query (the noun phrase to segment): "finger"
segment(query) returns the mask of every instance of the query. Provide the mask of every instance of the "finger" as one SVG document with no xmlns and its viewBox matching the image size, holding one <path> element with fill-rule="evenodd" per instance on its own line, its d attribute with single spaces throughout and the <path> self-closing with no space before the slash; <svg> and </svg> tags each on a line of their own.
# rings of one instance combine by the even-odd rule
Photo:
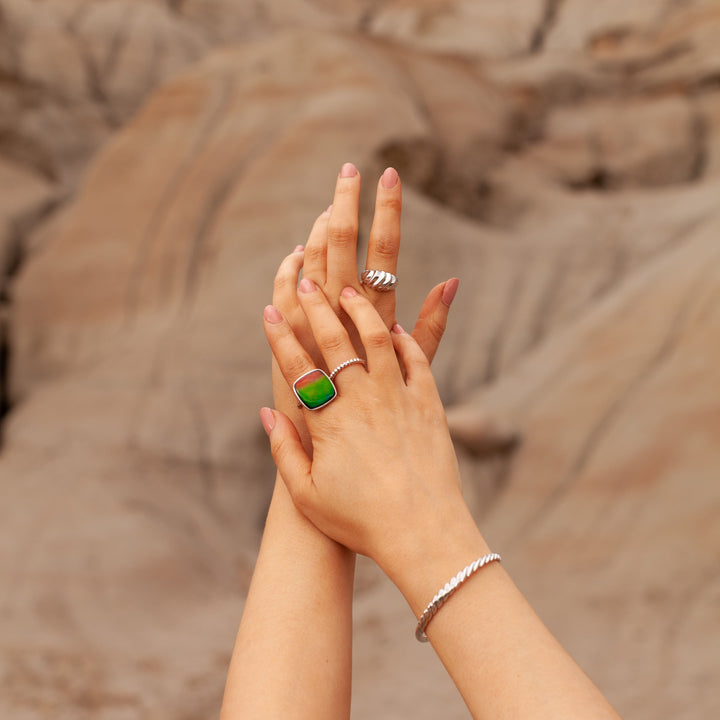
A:
<svg viewBox="0 0 720 720">
<path fill-rule="evenodd" d="M 436 286 L 430 291 L 422 307 L 417 321 L 413 330 L 412 335 L 424 352 L 429 362 L 432 362 L 441 340 L 445 331 L 450 307 L 459 286 L 458 278 L 453 278 Z"/>
<path fill-rule="evenodd" d="M 302 445 L 300 438 L 294 425 L 283 413 L 269 408 L 261 408 L 260 415 L 262 424 L 269 438 L 272 456 L 293 500 L 301 511 L 302 511 L 312 490 L 311 460 Z"/>
<path fill-rule="evenodd" d="M 316 219 L 312 228 L 305 246 L 303 273 L 303 277 L 308 277 L 321 284 L 325 282 L 327 270 L 327 228 L 332 205 Z"/>
<path fill-rule="evenodd" d="M 371 373 L 382 373 L 391 378 L 403 378 L 393 346 L 389 331 L 380 315 L 369 299 L 360 294 L 351 286 L 344 288 L 340 296 L 340 305 L 352 320 L 357 330 L 365 349 L 368 364 L 366 369 Z"/>
<path fill-rule="evenodd" d="M 430 382 L 434 387 L 434 380 L 431 373 L 429 360 L 417 342 L 396 323 L 391 330 L 391 338 L 395 350 L 405 369 L 406 383 L 409 387 L 414 384 L 426 384 Z"/>
<path fill-rule="evenodd" d="M 310 279 L 302 279 L 298 289 L 298 297 L 312 331 L 316 343 L 322 354 L 327 366 L 331 371 L 342 363 L 356 356 L 356 352 L 348 333 L 324 294 Z M 359 366 L 355 371 L 365 372 Z M 351 371 L 352 365 L 346 371 Z"/>
<path fill-rule="evenodd" d="M 352 163 L 344 163 L 337 180 L 332 208 L 327 228 L 327 288 L 332 297 L 336 297 L 345 285 L 358 286 L 357 255 L 357 242 L 359 203 L 361 182 L 360 174 Z"/>
<path fill-rule="evenodd" d="M 294 307 L 297 302 L 297 287 L 300 270 L 302 269 L 304 260 L 304 250 L 303 246 L 298 246 L 293 253 L 285 257 L 278 268 L 273 285 L 273 305 L 287 312 L 289 308 Z"/>
<path fill-rule="evenodd" d="M 397 171 L 393 168 L 387 168 L 380 179 L 377 189 L 375 211 L 369 238 L 366 262 L 366 269 L 383 270 L 396 274 L 398 257 L 400 245 L 400 234 L 402 199 L 401 185 Z M 368 287 L 369 292 L 374 293 L 379 292 Z"/>
<path fill-rule="evenodd" d="M 265 308 L 263 317 L 265 333 L 280 370 L 287 383 L 292 387 L 296 380 L 316 367 L 308 353 L 304 349 L 295 336 L 291 327 L 288 322 L 274 306 L 269 305 Z"/>
</svg>

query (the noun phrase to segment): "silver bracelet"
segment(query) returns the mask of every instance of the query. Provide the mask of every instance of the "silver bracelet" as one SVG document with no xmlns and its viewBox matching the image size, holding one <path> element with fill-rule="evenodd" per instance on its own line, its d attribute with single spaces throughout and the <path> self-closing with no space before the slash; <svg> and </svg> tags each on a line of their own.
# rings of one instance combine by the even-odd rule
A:
<svg viewBox="0 0 720 720">
<path fill-rule="evenodd" d="M 435 596 L 423 612 L 419 619 L 415 633 L 416 639 L 421 642 L 428 642 L 428 638 L 425 631 L 428 624 L 442 606 L 463 582 L 482 567 L 492 562 L 501 560 L 501 556 L 496 553 L 491 553 L 483 556 L 466 567 L 449 581 Z"/>
</svg>

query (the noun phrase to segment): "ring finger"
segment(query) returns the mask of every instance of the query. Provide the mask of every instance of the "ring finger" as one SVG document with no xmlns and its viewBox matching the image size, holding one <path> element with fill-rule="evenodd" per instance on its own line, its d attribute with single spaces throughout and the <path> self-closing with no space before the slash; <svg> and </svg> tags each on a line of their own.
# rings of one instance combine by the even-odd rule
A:
<svg viewBox="0 0 720 720">
<path fill-rule="evenodd" d="M 328 223 L 332 206 L 331 206 L 316 219 L 309 235 L 305 248 L 304 257 L 303 276 L 308 277 L 319 283 L 325 283 L 327 268 L 327 236 Z"/>
<path fill-rule="evenodd" d="M 402 194 L 399 177 L 394 168 L 387 168 L 381 177 L 377 189 L 375 211 L 368 243 L 368 249 L 365 269 L 370 270 L 378 270 L 396 274 L 400 242 Z M 366 292 L 376 306 L 388 327 L 395 322 L 395 293 L 391 291 L 379 291 L 369 286 L 365 286 Z"/>
<path fill-rule="evenodd" d="M 312 329 L 315 340 L 328 367 L 331 371 L 347 361 L 355 358 L 357 354 L 348 333 L 325 296 L 314 283 L 308 280 L 302 280 L 298 289 L 298 297 Z M 353 366 L 349 366 L 346 371 L 343 367 L 343 372 L 350 372 Z"/>
</svg>

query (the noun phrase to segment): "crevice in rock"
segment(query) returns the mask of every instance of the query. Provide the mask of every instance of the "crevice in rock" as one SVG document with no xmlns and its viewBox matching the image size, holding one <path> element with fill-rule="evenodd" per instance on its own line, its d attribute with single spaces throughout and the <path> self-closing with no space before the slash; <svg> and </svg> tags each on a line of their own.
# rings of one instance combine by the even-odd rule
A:
<svg viewBox="0 0 720 720">
<path fill-rule="evenodd" d="M 9 394 L 9 371 L 11 356 L 10 338 L 9 317 L 9 305 L 6 301 L 6 297 L 0 297 L 0 450 L 2 449 L 3 439 L 3 429 L 4 421 L 11 408 L 11 404 Z"/>
<path fill-rule="evenodd" d="M 75 42 L 85 73 L 88 95 L 97 107 L 109 128 L 113 129 L 121 125 L 121 120 L 117 117 L 105 87 L 105 72 L 108 67 L 101 67 L 101 63 L 96 61 L 87 40 L 82 34 L 79 28 L 90 7 L 89 5 L 83 5 L 72 15 L 66 24 L 65 28 L 68 34 Z M 116 62 L 116 56 L 125 42 L 127 33 L 127 28 L 132 22 L 132 14 L 123 27 L 115 36 L 106 55 L 106 64 Z"/>
<path fill-rule="evenodd" d="M 557 20 L 559 10 L 564 0 L 546 0 L 544 11 L 539 24 L 534 31 L 530 41 L 530 45 L 529 50 L 531 54 L 537 54 L 543 51 L 548 36 L 555 24 Z"/>
<path fill-rule="evenodd" d="M 567 188 L 574 191 L 581 191 L 590 190 L 602 192 L 609 190 L 612 186 L 611 179 L 609 175 L 605 169 L 601 167 L 594 167 L 585 177 L 570 181 L 565 184 Z"/>
<path fill-rule="evenodd" d="M 449 209 L 474 220 L 493 226 L 504 227 L 510 218 L 516 215 L 517 208 L 513 207 L 514 199 L 508 196 L 504 189 L 493 182 L 491 173 L 501 163 L 502 157 L 500 146 L 492 147 L 482 139 L 478 139 L 474 147 L 467 147 L 466 158 L 486 158 L 475 162 L 469 160 L 461 165 L 447 155 L 439 143 L 426 138 L 416 138 L 408 141 L 392 141 L 381 147 L 376 154 L 378 166 L 393 166 L 399 171 L 404 183 Z"/>
<path fill-rule="evenodd" d="M 694 156 L 688 178 L 688 182 L 698 181 L 704 176 L 708 161 L 708 132 L 707 123 L 703 115 L 696 109 L 692 118 L 692 136 L 694 143 Z"/>
<path fill-rule="evenodd" d="M 11 320 L 12 301 L 11 282 L 17 275 L 26 259 L 27 249 L 27 237 L 56 210 L 65 198 L 59 195 L 45 201 L 28 211 L 18 216 L 10 223 L 6 240 L 4 257 L 0 258 L 0 451 L 2 448 L 4 423 L 14 404 L 11 392 L 10 376 L 12 357 L 12 343 Z"/>
</svg>

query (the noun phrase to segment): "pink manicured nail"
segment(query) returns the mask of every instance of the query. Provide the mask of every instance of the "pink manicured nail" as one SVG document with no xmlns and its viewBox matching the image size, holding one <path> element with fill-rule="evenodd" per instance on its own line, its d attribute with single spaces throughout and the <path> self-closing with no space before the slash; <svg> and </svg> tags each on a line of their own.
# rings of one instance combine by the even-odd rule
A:
<svg viewBox="0 0 720 720">
<path fill-rule="evenodd" d="M 397 323 L 396 323 L 391 327 L 391 332 L 395 333 L 396 334 L 404 334 L 405 332 L 403 328 Z"/>
<path fill-rule="evenodd" d="M 304 251 L 304 246 L 302 245 L 297 245 L 294 250 L 293 252 L 296 253 Z"/>
<path fill-rule="evenodd" d="M 275 417 L 273 411 L 267 407 L 263 407 L 260 411 L 260 416 L 261 422 L 266 433 L 270 435 L 271 432 L 275 425 Z"/>
<path fill-rule="evenodd" d="M 267 305 L 264 310 L 264 317 L 269 323 L 274 324 L 278 323 L 282 321 L 282 316 L 280 312 L 272 305 Z"/>
<path fill-rule="evenodd" d="M 304 293 L 310 293 L 316 290 L 317 286 L 313 281 L 307 278 L 303 278 L 299 285 L 299 290 Z"/>
<path fill-rule="evenodd" d="M 343 165 L 341 169 L 340 176 L 342 178 L 350 178 L 356 176 L 358 171 L 354 164 L 348 162 Z"/>
<path fill-rule="evenodd" d="M 459 279 L 453 278 L 446 282 L 442 292 L 441 301 L 449 308 L 454 299 L 459 286 Z"/>
<path fill-rule="evenodd" d="M 383 188 L 390 189 L 396 186 L 399 179 L 399 175 L 395 169 L 389 166 L 384 172 L 381 178 L 381 184 Z"/>
<path fill-rule="evenodd" d="M 325 209 L 325 213 L 330 213 L 332 211 L 333 205 L 334 204 L 330 204 L 326 210 Z"/>
<path fill-rule="evenodd" d="M 356 289 L 350 286 L 348 286 L 343 289 L 341 293 L 342 296 L 348 298 L 354 297 L 358 294 Z"/>
</svg>

